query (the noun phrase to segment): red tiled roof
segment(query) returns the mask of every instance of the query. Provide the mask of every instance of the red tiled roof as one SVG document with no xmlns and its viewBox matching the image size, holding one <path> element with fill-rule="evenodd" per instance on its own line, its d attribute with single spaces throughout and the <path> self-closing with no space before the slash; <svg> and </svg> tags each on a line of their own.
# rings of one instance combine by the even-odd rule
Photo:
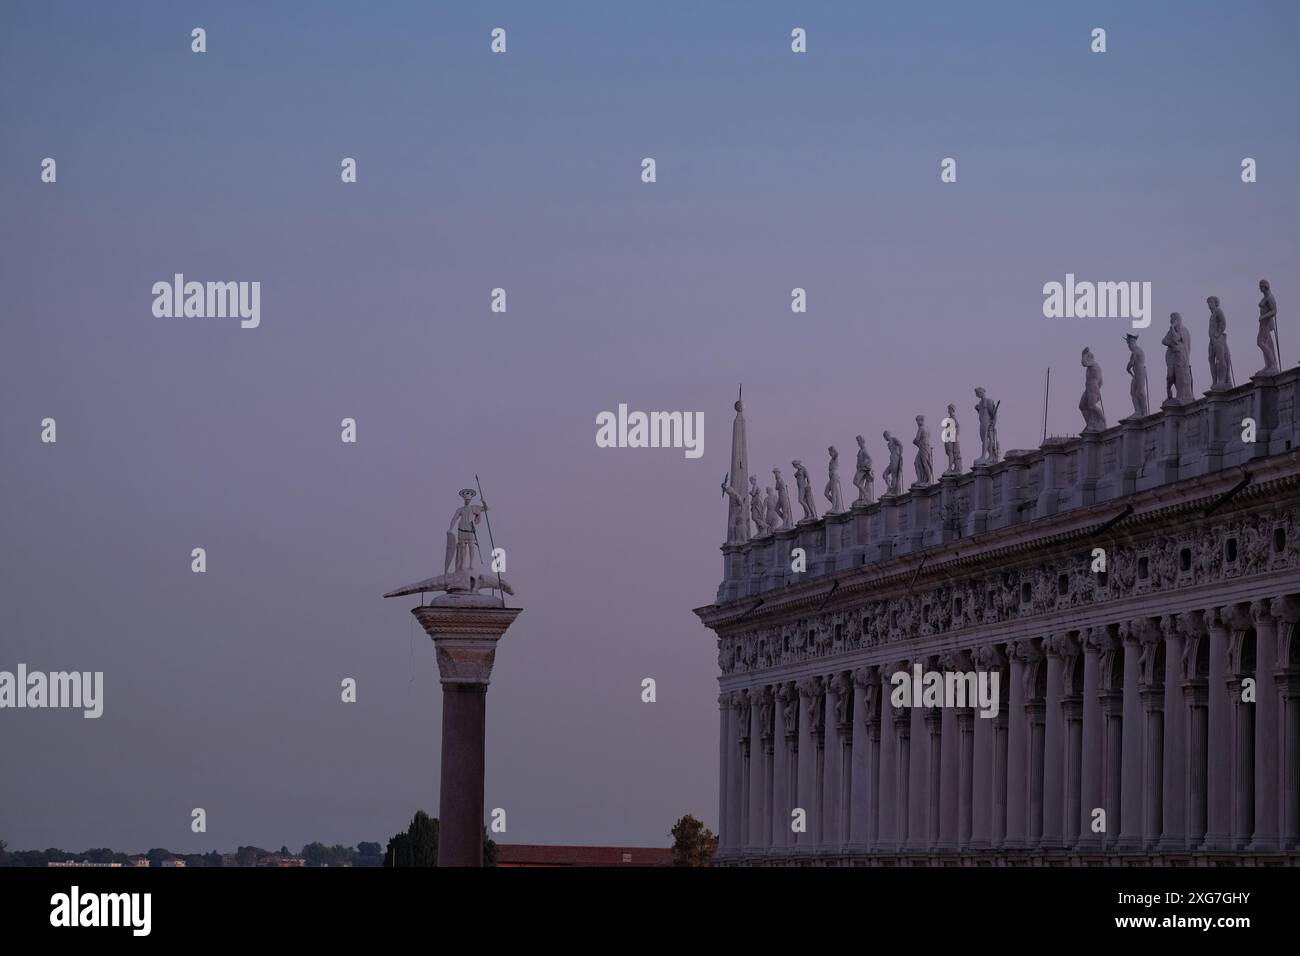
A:
<svg viewBox="0 0 1300 956">
<path fill-rule="evenodd" d="M 665 848 L 587 846 L 498 844 L 497 866 L 504 867 L 645 867 L 672 865 L 672 849 Z"/>
</svg>

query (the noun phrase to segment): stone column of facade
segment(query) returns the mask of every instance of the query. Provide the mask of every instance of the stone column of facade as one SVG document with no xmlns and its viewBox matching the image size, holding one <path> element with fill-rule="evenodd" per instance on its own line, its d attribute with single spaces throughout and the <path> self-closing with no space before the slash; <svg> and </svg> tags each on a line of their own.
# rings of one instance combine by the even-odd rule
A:
<svg viewBox="0 0 1300 956">
<path fill-rule="evenodd" d="M 930 844 L 929 818 L 930 808 L 928 781 L 930 776 L 928 760 L 929 750 L 929 730 L 926 724 L 925 709 L 914 700 L 908 712 L 910 726 L 909 741 L 909 791 L 910 797 L 908 831 L 908 849 L 915 852 L 922 852 L 928 849 Z M 921 661 L 924 670 L 927 661 Z"/>
<path fill-rule="evenodd" d="M 1123 687 L 1123 645 L 1117 629 L 1108 632 L 1104 648 L 1099 655 L 1099 693 L 1105 738 L 1102 765 L 1102 801 L 1100 805 L 1105 811 L 1104 843 L 1109 850 L 1119 841 L 1122 803 Z"/>
<path fill-rule="evenodd" d="M 943 784 L 943 715 L 946 707 L 920 707 L 921 701 L 912 700 L 914 709 L 920 708 L 927 737 L 927 756 L 925 782 L 925 839 L 923 845 L 926 849 L 935 850 L 941 846 L 941 788 Z M 934 659 L 926 659 L 926 671 L 937 670 L 942 666 Z"/>
<path fill-rule="evenodd" d="M 1300 600 L 1293 594 L 1276 599 L 1279 606 L 1275 679 L 1281 699 L 1282 798 L 1281 814 L 1282 848 L 1288 850 L 1300 849 L 1300 654 L 1296 645 L 1300 642 L 1297 627 L 1300 622 Z"/>
<path fill-rule="evenodd" d="M 804 810 L 804 831 L 796 833 L 796 845 L 800 851 L 810 850 L 817 838 L 817 819 L 820 814 L 816 799 L 817 748 L 814 729 L 820 704 L 820 680 L 816 678 L 806 678 L 798 682 L 799 708 L 797 809 Z"/>
<path fill-rule="evenodd" d="M 1164 698 L 1163 704 L 1164 740 L 1162 761 L 1163 773 L 1161 788 L 1163 797 L 1161 838 L 1157 848 L 1163 851 L 1179 851 L 1185 848 L 1185 786 L 1187 759 L 1186 706 L 1181 685 L 1183 642 L 1185 625 L 1177 616 L 1167 615 L 1159 620 L 1165 643 Z"/>
<path fill-rule="evenodd" d="M 1275 676 L 1276 654 L 1276 620 L 1272 601 L 1268 598 L 1252 602 L 1251 613 L 1256 633 L 1256 723 L 1255 727 L 1254 834 L 1249 848 L 1258 851 L 1273 851 L 1278 848 L 1280 837 L 1278 805 L 1279 787 L 1278 760 L 1278 745 L 1281 738 L 1278 716 L 1278 690 Z"/>
<path fill-rule="evenodd" d="M 732 691 L 722 691 L 718 697 L 720 720 L 719 757 L 719 856 L 726 856 L 733 846 L 734 833 L 729 820 L 729 797 L 728 790 L 730 779 L 731 741 L 735 738 L 732 729 Z"/>
<path fill-rule="evenodd" d="M 810 815 L 810 820 L 815 822 L 815 827 L 810 825 L 808 832 L 814 850 L 821 845 L 826 830 L 825 813 L 827 723 L 826 714 L 829 681 L 825 678 L 819 678 L 819 696 L 816 701 L 816 709 L 813 726 L 813 740 L 815 751 L 815 768 L 813 772 L 813 792 L 812 799 L 816 811 Z"/>
<path fill-rule="evenodd" d="M 1143 774 L 1142 757 L 1144 742 L 1141 702 L 1139 684 L 1140 634 L 1144 627 L 1144 621 L 1121 623 L 1120 636 L 1123 643 L 1123 661 L 1120 830 L 1117 848 L 1127 850 L 1140 848 L 1142 841 L 1143 810 L 1142 795 Z"/>
<path fill-rule="evenodd" d="M 958 734 L 958 794 L 957 843 L 959 849 L 965 850 L 970 848 L 973 837 L 974 805 L 974 734 L 975 708 L 968 706 L 958 710 L 956 714 Z"/>
<path fill-rule="evenodd" d="M 1059 646 L 1063 663 L 1062 683 L 1063 691 L 1061 707 L 1065 730 L 1065 757 L 1063 771 L 1063 797 L 1061 845 L 1066 848 L 1073 848 L 1079 840 L 1082 811 L 1083 698 L 1082 693 L 1084 660 L 1077 631 L 1064 634 Z"/>
<path fill-rule="evenodd" d="M 1224 687 L 1231 729 L 1232 752 L 1230 796 L 1230 843 L 1233 849 L 1244 849 L 1250 841 L 1254 828 L 1255 797 L 1254 793 L 1255 721 L 1257 703 L 1244 701 L 1244 680 L 1255 678 L 1255 662 L 1249 659 L 1251 630 L 1253 623 L 1249 604 L 1237 604 L 1228 611 L 1227 618 L 1229 624 L 1227 676 Z"/>
<path fill-rule="evenodd" d="M 1186 826 L 1186 846 L 1195 850 L 1204 844 L 1208 823 L 1208 801 L 1210 786 L 1208 774 L 1209 730 L 1208 710 L 1209 698 L 1207 677 L 1199 665 L 1203 651 L 1207 655 L 1210 638 L 1207 623 L 1207 612 L 1196 610 L 1179 615 L 1184 638 L 1181 687 L 1184 695 L 1187 732 L 1185 786 Z"/>
<path fill-rule="evenodd" d="M 909 816 L 911 807 L 910 790 L 911 765 L 910 756 L 910 746 L 912 711 L 902 707 L 891 707 L 893 723 L 896 735 L 895 773 L 895 842 L 900 851 L 907 849 L 909 842 Z M 906 661 L 900 661 L 893 670 L 907 672 L 909 668 Z"/>
<path fill-rule="evenodd" d="M 1042 842 L 1045 847 L 1055 849 L 1065 845 L 1063 834 L 1066 746 L 1065 738 L 1064 683 L 1064 659 L 1070 638 L 1068 633 L 1063 632 L 1047 637 L 1044 642 L 1047 670 L 1044 758 L 1044 777 L 1042 787 Z"/>
<path fill-rule="evenodd" d="M 838 674 L 830 674 L 823 677 L 824 692 L 822 705 L 823 751 L 819 798 L 821 827 L 818 842 L 823 852 L 829 852 L 839 843 L 838 832 L 839 756 L 841 751 L 837 715 L 839 697 Z"/>
<path fill-rule="evenodd" d="M 991 847 L 1001 847 L 1005 845 L 1007 832 L 1007 807 L 1009 759 L 1010 689 L 1013 682 L 1008 654 L 1010 646 L 998 645 L 992 648 L 993 657 L 1000 669 L 1000 703 L 998 715 L 993 719 L 992 746 L 991 794 L 990 799 L 991 820 L 990 839 Z"/>
<path fill-rule="evenodd" d="M 869 847 L 874 850 L 881 845 L 882 813 L 882 792 L 881 787 L 883 752 L 883 741 L 879 682 L 874 682 L 866 687 L 866 727 L 870 741 L 868 786 L 869 798 L 868 825 L 867 838 Z"/>
<path fill-rule="evenodd" d="M 797 693 L 790 682 L 784 681 L 776 685 L 774 698 L 773 759 L 772 786 L 771 841 L 774 853 L 782 851 L 793 842 L 790 826 L 792 804 L 790 799 L 792 768 L 789 736 L 798 730 L 787 723 L 787 716 L 792 710 L 790 703 L 792 696 L 795 702 L 793 709 L 794 721 L 797 725 Z"/>
<path fill-rule="evenodd" d="M 1027 748 L 1026 839 L 1027 846 L 1035 849 L 1041 847 L 1043 835 L 1044 811 L 1046 692 L 1046 659 L 1040 639 L 1031 641 L 1026 652 L 1025 687 L 1025 705 L 1028 728 Z"/>
<path fill-rule="evenodd" d="M 736 711 L 735 725 L 736 731 L 736 749 L 730 784 L 731 802 L 731 816 L 736 834 L 735 847 L 742 850 L 748 842 L 748 832 L 749 734 L 751 705 L 749 688 L 738 690 L 734 700 Z"/>
<path fill-rule="evenodd" d="M 870 845 L 870 822 L 874 809 L 874 795 L 871 790 L 871 742 L 868 730 L 871 717 L 867 700 L 867 690 L 876 680 L 873 668 L 863 666 L 853 671 L 853 720 L 850 768 L 850 804 L 846 840 L 851 852 L 863 853 Z"/>
<path fill-rule="evenodd" d="M 500 607 L 494 597 L 456 592 L 435 599 L 430 605 L 412 609 L 412 613 L 434 643 L 443 693 L 438 866 L 483 866 L 484 791 L 486 696 L 497 643 L 522 609 Z"/>
<path fill-rule="evenodd" d="M 1164 633 L 1157 619 L 1137 619 L 1133 625 L 1139 641 L 1138 674 L 1139 695 L 1143 716 L 1142 799 L 1143 806 L 1141 828 L 1143 846 L 1153 850 L 1159 842 L 1163 827 L 1164 741 L 1165 661 L 1162 654 Z"/>
<path fill-rule="evenodd" d="M 894 711 L 890 701 L 890 685 L 891 665 L 887 664 L 880 668 L 878 702 L 880 710 L 880 761 L 878 787 L 877 839 L 874 848 L 877 852 L 888 852 L 898 848 L 900 839 L 897 828 L 898 761 L 898 734 L 895 726 Z"/>
<path fill-rule="evenodd" d="M 992 776 L 994 761 L 993 751 L 995 718 L 979 716 L 973 722 L 973 761 L 971 811 L 972 816 L 970 837 L 967 845 L 974 850 L 986 849 L 990 846 L 992 829 Z M 989 675 L 990 683 L 994 672 L 998 673 L 999 691 L 1003 675 L 995 647 L 982 645 L 975 653 L 975 661 L 978 672 Z"/>
<path fill-rule="evenodd" d="M 1081 816 L 1078 822 L 1079 838 L 1076 845 L 1082 849 L 1100 849 L 1105 834 L 1095 832 L 1092 826 L 1093 810 L 1103 806 L 1104 794 L 1104 760 L 1106 733 L 1101 701 L 1100 662 L 1102 653 L 1109 649 L 1112 639 L 1106 627 L 1093 627 L 1080 635 L 1084 660 L 1081 782 Z"/>
<path fill-rule="evenodd" d="M 1226 849 L 1230 841 L 1230 787 L 1233 775 L 1230 757 L 1232 750 L 1230 735 L 1231 729 L 1227 694 L 1225 690 L 1227 674 L 1227 627 L 1221 616 L 1219 607 L 1205 608 L 1205 623 L 1209 637 L 1209 669 L 1207 689 L 1208 749 L 1207 766 L 1207 815 L 1204 848 L 1208 850 Z"/>
<path fill-rule="evenodd" d="M 960 734 L 959 711 L 970 709 L 944 706 L 941 729 L 940 818 L 938 848 L 943 851 L 955 851 L 960 843 L 959 834 L 963 787 L 966 794 L 964 801 L 969 806 L 969 776 L 963 778 L 961 774 L 961 756 L 963 744 Z M 963 651 L 941 656 L 942 667 L 949 672 L 964 674 L 971 670 L 969 656 Z"/>
<path fill-rule="evenodd" d="M 773 816 L 773 804 L 775 797 L 775 713 L 776 709 L 775 687 L 769 685 L 765 690 L 764 701 L 765 708 L 762 723 L 763 772 L 762 777 L 762 811 L 760 829 L 760 846 L 769 852 L 774 845 Z"/>
<path fill-rule="evenodd" d="M 748 791 L 748 846 L 753 850 L 767 849 L 766 832 L 771 819 L 764 798 L 766 791 L 766 753 L 770 735 L 766 723 L 770 715 L 770 690 L 765 686 L 758 686 L 750 690 L 750 722 L 749 739 L 750 753 Z"/>
<path fill-rule="evenodd" d="M 1025 654 L 1029 651 L 1029 641 L 1019 641 L 1010 649 L 1010 690 L 1006 782 L 1006 827 L 1003 845 L 1011 849 L 1022 849 L 1026 843 L 1028 750 L 1028 722 L 1024 698 Z"/>
<path fill-rule="evenodd" d="M 842 851 L 849 839 L 850 813 L 852 798 L 852 778 L 851 774 L 854 727 L 854 703 L 855 689 L 851 671 L 842 671 L 839 676 L 843 682 L 838 697 L 839 705 L 836 710 L 837 736 L 839 745 L 838 766 L 837 822 L 836 826 L 837 840 L 837 850 Z"/>
</svg>

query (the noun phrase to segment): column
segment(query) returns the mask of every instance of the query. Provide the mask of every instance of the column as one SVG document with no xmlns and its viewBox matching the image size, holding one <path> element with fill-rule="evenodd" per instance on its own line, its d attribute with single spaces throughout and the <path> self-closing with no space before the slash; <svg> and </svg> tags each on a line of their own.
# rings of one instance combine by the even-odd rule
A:
<svg viewBox="0 0 1300 956">
<path fill-rule="evenodd" d="M 793 723 L 797 724 L 797 692 L 789 682 L 781 682 L 776 687 L 774 707 L 772 790 L 771 805 L 771 842 L 774 853 L 791 844 L 790 817 L 791 806 L 790 795 L 791 765 L 789 735 L 797 730 L 787 724 L 787 713 L 792 714 Z M 792 696 L 796 704 L 791 707 Z"/>
<path fill-rule="evenodd" d="M 1078 823 L 1079 838 L 1076 845 L 1083 849 L 1100 849 L 1105 835 L 1093 831 L 1093 810 L 1103 806 L 1105 728 L 1100 695 L 1100 661 L 1102 652 L 1110 647 L 1112 639 L 1107 627 L 1092 627 L 1081 635 L 1084 668 L 1082 714 L 1082 737 L 1080 815 Z"/>
<path fill-rule="evenodd" d="M 851 704 L 852 682 L 848 672 L 838 672 L 826 678 L 825 711 L 824 721 L 825 733 L 825 772 L 822 797 L 823 815 L 822 845 L 824 850 L 837 852 L 843 841 L 842 816 L 846 808 L 844 800 L 845 780 L 844 754 L 846 733 L 851 731 L 847 720 Z"/>
<path fill-rule="evenodd" d="M 1120 778 L 1119 841 L 1117 849 L 1134 850 L 1142 845 L 1142 701 L 1138 687 L 1138 662 L 1141 656 L 1138 634 L 1143 624 L 1126 621 L 1120 625 L 1119 636 L 1124 643 L 1123 740 L 1120 746 Z"/>
<path fill-rule="evenodd" d="M 1142 845 L 1149 849 L 1155 849 L 1160 840 L 1163 825 L 1164 745 L 1164 681 L 1166 665 L 1164 651 L 1164 633 L 1157 619 L 1139 619 L 1134 622 L 1139 641 L 1138 678 L 1140 700 L 1143 716 L 1144 738 L 1142 764 Z"/>
<path fill-rule="evenodd" d="M 993 720 L 991 748 L 992 754 L 990 805 L 990 844 L 994 847 L 1002 847 L 1006 841 L 1009 715 L 1011 711 L 1010 699 L 1011 675 L 1007 646 L 995 645 L 990 648 L 990 660 L 999 672 L 999 710 Z"/>
<path fill-rule="evenodd" d="M 971 802 L 971 828 L 966 845 L 971 850 L 982 850 L 990 847 L 991 823 L 993 755 L 993 738 L 994 716 L 981 712 L 976 714 L 973 723 Z M 997 683 L 993 702 L 990 709 L 997 704 L 996 695 L 1000 692 L 1001 674 L 997 672 L 991 647 L 981 647 L 976 651 L 975 660 L 980 678 L 988 680 L 990 688 L 994 688 L 994 677 L 996 673 Z"/>
<path fill-rule="evenodd" d="M 925 722 L 925 710 L 914 699 L 910 708 L 909 757 L 909 788 L 910 804 L 908 808 L 908 848 L 916 853 L 927 850 L 930 844 L 929 827 L 929 797 L 928 780 L 930 776 L 928 763 L 929 745 L 929 732 Z"/>
<path fill-rule="evenodd" d="M 748 820 L 747 816 L 749 749 L 749 729 L 751 706 L 749 689 L 745 688 L 735 692 L 735 727 L 736 731 L 734 760 L 731 765 L 731 778 L 729 788 L 731 803 L 730 814 L 735 834 L 734 845 L 738 853 L 743 854 L 748 842 Z"/>
<path fill-rule="evenodd" d="M 1181 686 L 1181 673 L 1184 636 L 1179 618 L 1168 614 L 1159 621 L 1165 644 L 1165 666 L 1163 678 L 1163 742 L 1161 791 L 1163 804 L 1161 814 L 1162 827 L 1158 849 L 1167 852 L 1184 850 L 1185 838 L 1186 717 L 1186 707 Z"/>
<path fill-rule="evenodd" d="M 749 739 L 750 753 L 748 791 L 748 845 L 751 851 L 766 850 L 765 834 L 770 822 L 770 814 L 764 800 L 766 773 L 766 748 L 770 738 L 770 731 L 767 723 L 771 716 L 770 690 L 764 685 L 750 689 L 751 701 Z"/>
<path fill-rule="evenodd" d="M 1121 831 L 1122 791 L 1123 697 L 1123 646 L 1117 625 L 1113 631 L 1108 631 L 1108 641 L 1099 656 L 1099 694 L 1104 732 L 1102 768 L 1102 797 L 1101 806 L 1105 812 L 1104 844 L 1109 850 L 1118 843 Z"/>
<path fill-rule="evenodd" d="M 1300 656 L 1297 652 L 1297 625 L 1300 621 L 1300 600 L 1294 594 L 1275 598 L 1275 607 L 1278 611 L 1275 681 L 1281 698 L 1281 750 L 1283 755 L 1281 769 L 1281 814 L 1282 848 L 1291 851 L 1300 849 Z"/>
<path fill-rule="evenodd" d="M 1026 652 L 1025 689 L 1025 705 L 1028 728 L 1028 749 L 1026 842 L 1031 848 L 1038 849 L 1042 843 L 1044 818 L 1044 793 L 1046 694 L 1045 656 L 1039 640 L 1032 640 Z"/>
<path fill-rule="evenodd" d="M 817 838 L 816 820 L 819 815 L 816 798 L 817 749 L 813 725 L 819 720 L 820 678 L 805 678 L 797 684 L 800 706 L 798 748 L 798 777 L 796 809 L 803 809 L 804 832 L 796 832 L 796 845 L 800 851 L 807 851 L 814 845 Z"/>
<path fill-rule="evenodd" d="M 1186 847 L 1197 850 L 1204 843 L 1208 817 L 1208 753 L 1209 747 L 1208 696 L 1208 664 L 1203 666 L 1202 659 L 1208 661 L 1209 632 L 1207 625 L 1207 611 L 1195 610 L 1179 615 L 1179 628 L 1184 640 L 1181 687 L 1184 696 L 1186 723 L 1185 778 L 1185 819 Z"/>
<path fill-rule="evenodd" d="M 1250 841 L 1254 829 L 1255 721 L 1257 704 L 1243 700 L 1244 681 L 1255 676 L 1253 621 L 1248 604 L 1233 605 L 1227 616 L 1229 627 L 1227 676 L 1224 689 L 1231 728 L 1231 763 L 1230 808 L 1231 832 L 1230 845 L 1235 849 L 1244 849 Z"/>
<path fill-rule="evenodd" d="M 722 691 L 718 697 L 720 720 L 719 755 L 719 840 L 720 856 L 724 856 L 731 848 L 734 834 L 728 820 L 729 810 L 729 798 L 728 789 L 730 780 L 729 769 L 731 754 L 731 742 L 734 737 L 731 721 L 731 703 L 732 691 Z"/>
<path fill-rule="evenodd" d="M 940 818 L 938 849 L 947 852 L 955 851 L 959 846 L 960 812 L 963 784 L 967 791 L 966 803 L 969 804 L 969 776 L 962 778 L 960 766 L 963 743 L 960 736 L 959 713 L 969 710 L 970 699 L 978 699 L 978 686 L 968 686 L 963 682 L 968 698 L 966 706 L 944 707 L 941 725 Z M 958 680 L 973 669 L 968 655 L 964 652 L 946 654 L 942 659 L 943 667 L 958 676 Z M 963 703 L 959 698 L 955 703 Z"/>
<path fill-rule="evenodd" d="M 941 841 L 941 786 L 943 782 L 942 748 L 943 716 L 946 706 L 923 708 L 922 715 L 928 739 L 928 771 L 926 777 L 926 813 L 925 848 L 933 850 L 938 849 Z"/>
<path fill-rule="evenodd" d="M 1055 849 L 1065 845 L 1063 832 L 1066 746 L 1065 742 L 1064 681 L 1064 656 L 1072 645 L 1070 635 L 1064 631 L 1046 638 L 1044 645 L 1047 658 L 1047 688 L 1044 760 L 1042 843 L 1045 847 Z"/>
<path fill-rule="evenodd" d="M 880 750 L 878 779 L 876 791 L 879 796 L 877 820 L 877 838 L 872 850 L 878 853 L 893 851 L 900 845 L 897 824 L 898 737 L 890 697 L 892 665 L 881 666 L 879 673 L 880 687 L 877 695 L 880 712 Z"/>
<path fill-rule="evenodd" d="M 1277 622 L 1273 613 L 1274 601 L 1263 599 L 1254 602 L 1250 608 L 1256 635 L 1256 725 L 1255 729 L 1254 834 L 1249 849 L 1270 853 L 1278 848 L 1280 837 L 1278 802 L 1279 790 L 1278 757 L 1279 732 L 1278 689 L 1275 675 Z"/>
<path fill-rule="evenodd" d="M 891 707 L 896 736 L 895 823 L 894 828 L 896 845 L 900 851 L 906 850 L 909 842 L 910 786 L 911 769 L 910 762 L 910 747 L 911 725 L 913 711 L 907 708 Z M 906 673 L 909 669 L 906 661 L 900 661 L 895 669 Z"/>
<path fill-rule="evenodd" d="M 1030 641 L 1020 641 L 1015 643 L 1010 653 L 1010 681 L 1009 722 L 1007 752 L 1006 826 L 1004 846 L 1014 849 L 1024 848 L 1027 817 L 1026 801 L 1027 791 L 1026 781 L 1028 770 L 1028 724 L 1024 698 L 1025 655 Z"/>
<path fill-rule="evenodd" d="M 853 718 L 850 778 L 850 804 L 846 840 L 851 852 L 863 853 L 870 844 L 870 822 L 874 812 L 874 794 L 871 788 L 871 756 L 872 744 L 869 732 L 872 708 L 868 701 L 868 691 L 876 686 L 875 668 L 859 667 L 853 673 Z"/>
<path fill-rule="evenodd" d="M 1231 764 L 1230 715 L 1227 708 L 1228 700 L 1225 690 L 1227 674 L 1227 628 L 1217 607 L 1206 608 L 1204 614 L 1209 643 L 1207 698 L 1207 815 L 1204 848 L 1208 850 L 1225 849 L 1230 839 L 1230 788 L 1233 772 Z"/>
</svg>

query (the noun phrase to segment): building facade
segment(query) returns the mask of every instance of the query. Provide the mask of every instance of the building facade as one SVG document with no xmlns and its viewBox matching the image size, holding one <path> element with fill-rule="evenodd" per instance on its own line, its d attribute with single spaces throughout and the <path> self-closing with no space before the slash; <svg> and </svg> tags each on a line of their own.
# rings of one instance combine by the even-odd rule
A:
<svg viewBox="0 0 1300 956">
<path fill-rule="evenodd" d="M 1300 860 L 1300 423 L 1300 370 L 1287 370 L 1165 406 L 1151 414 L 1002 456 L 893 495 L 774 530 L 751 530 L 747 495 L 731 493 L 723 577 L 715 603 L 695 612 L 717 636 L 720 671 L 720 864 L 921 865 L 1294 864 Z M 927 673 L 997 675 L 997 707 L 898 705 L 893 676 L 918 666 Z M 744 489 L 750 468 L 742 406 L 738 401 L 730 483 Z"/>
</svg>

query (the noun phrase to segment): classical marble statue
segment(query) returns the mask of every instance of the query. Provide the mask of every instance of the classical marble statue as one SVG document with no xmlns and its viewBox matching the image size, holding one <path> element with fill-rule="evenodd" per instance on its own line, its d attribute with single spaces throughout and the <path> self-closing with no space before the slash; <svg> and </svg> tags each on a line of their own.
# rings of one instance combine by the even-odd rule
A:
<svg viewBox="0 0 1300 956">
<path fill-rule="evenodd" d="M 1259 288 L 1263 296 L 1259 303 L 1259 328 L 1257 338 L 1257 345 L 1263 354 L 1265 365 L 1257 374 L 1274 374 L 1280 370 L 1280 348 L 1277 340 L 1276 303 L 1271 291 L 1268 280 L 1260 279 Z"/>
<path fill-rule="evenodd" d="M 1093 354 L 1089 348 L 1084 348 L 1081 355 L 1081 365 L 1086 369 L 1085 380 L 1085 388 L 1079 403 L 1079 408 L 1083 416 L 1085 424 L 1084 431 L 1103 431 L 1106 427 L 1106 418 L 1101 394 L 1102 378 L 1102 371 Z"/>
<path fill-rule="evenodd" d="M 766 486 L 765 491 L 765 521 L 769 532 L 774 531 L 781 526 L 781 516 L 778 498 L 771 486 Z"/>
<path fill-rule="evenodd" d="M 1206 301 L 1210 311 L 1209 324 L 1209 360 L 1211 375 L 1211 390 L 1231 388 L 1234 384 L 1230 354 L 1226 333 L 1226 318 L 1219 304 L 1219 299 L 1215 296 L 1209 296 Z"/>
<path fill-rule="evenodd" d="M 829 446 L 828 451 L 829 456 L 828 471 L 828 481 L 824 490 L 824 496 L 830 504 L 827 514 L 839 513 L 843 511 L 841 488 L 838 472 L 839 463 L 838 452 L 834 446 Z"/>
<path fill-rule="evenodd" d="M 749 479 L 750 487 L 749 497 L 751 518 L 755 526 L 755 537 L 765 536 L 770 530 L 766 521 L 766 510 L 764 501 L 757 477 L 751 475 Z"/>
<path fill-rule="evenodd" d="M 888 431 L 883 432 L 889 451 L 889 461 L 884 475 L 886 487 L 885 496 L 898 496 L 901 492 L 902 444 Z"/>
<path fill-rule="evenodd" d="M 789 529 L 794 527 L 794 521 L 791 503 L 788 493 L 788 487 L 783 479 L 779 468 L 773 468 L 774 483 L 777 495 L 777 506 L 781 521 L 781 529 Z"/>
<path fill-rule="evenodd" d="M 858 445 L 857 462 L 853 483 L 859 492 L 855 504 L 871 504 L 874 500 L 874 492 L 873 485 L 874 479 L 873 462 L 866 448 L 865 438 L 859 434 L 855 439 Z"/>
<path fill-rule="evenodd" d="M 961 474 L 962 466 L 959 439 L 959 425 L 956 418 L 955 405 L 950 403 L 947 407 L 948 414 L 947 418 L 951 423 L 952 440 L 943 442 L 948 464 L 945 474 L 950 475 Z M 948 429 L 945 423 L 944 434 L 946 434 Z"/>
<path fill-rule="evenodd" d="M 722 482 L 722 494 L 729 499 L 729 513 L 731 517 L 731 525 L 729 529 L 728 544 L 738 544 L 743 543 L 749 539 L 748 515 L 743 495 L 732 486 L 729 474 Z"/>
<path fill-rule="evenodd" d="M 816 520 L 818 516 L 811 489 L 811 481 L 807 471 L 798 459 L 792 462 L 794 469 L 799 500 L 804 513 L 802 521 Z"/>
<path fill-rule="evenodd" d="M 984 388 L 976 387 L 974 391 L 978 399 L 975 409 L 978 415 L 982 454 L 975 464 L 995 464 L 1000 460 L 1000 454 L 997 433 L 997 418 L 1000 402 L 995 403 L 988 398 Z"/>
<path fill-rule="evenodd" d="M 933 484 L 933 463 L 932 450 L 929 431 L 925 424 L 925 419 L 923 415 L 918 415 L 915 420 L 917 425 L 917 431 L 912 444 L 918 449 L 914 462 L 916 480 L 913 487 L 925 487 Z"/>
<path fill-rule="evenodd" d="M 1161 341 L 1166 348 L 1167 376 L 1166 380 L 1167 394 L 1166 402 L 1187 402 L 1193 400 L 1192 389 L 1192 377 L 1190 363 L 1190 335 L 1182 323 L 1181 316 L 1177 311 L 1170 315 L 1170 328 Z"/>
<path fill-rule="evenodd" d="M 513 589 L 505 579 L 484 564 L 476 533 L 476 526 L 480 524 L 489 507 L 484 503 L 473 503 L 477 493 L 474 489 L 462 489 L 459 493 L 463 504 L 454 512 L 447 532 L 443 574 L 403 587 L 383 596 L 392 597 L 429 591 L 462 592 L 473 593 L 484 589 L 499 590 L 514 595 Z"/>
<path fill-rule="evenodd" d="M 1138 334 L 1128 333 L 1124 336 L 1131 354 L 1125 371 L 1131 376 L 1130 393 L 1133 405 L 1133 417 L 1137 418 L 1144 417 L 1149 414 L 1148 393 L 1148 384 L 1144 352 L 1138 344 Z"/>
</svg>

